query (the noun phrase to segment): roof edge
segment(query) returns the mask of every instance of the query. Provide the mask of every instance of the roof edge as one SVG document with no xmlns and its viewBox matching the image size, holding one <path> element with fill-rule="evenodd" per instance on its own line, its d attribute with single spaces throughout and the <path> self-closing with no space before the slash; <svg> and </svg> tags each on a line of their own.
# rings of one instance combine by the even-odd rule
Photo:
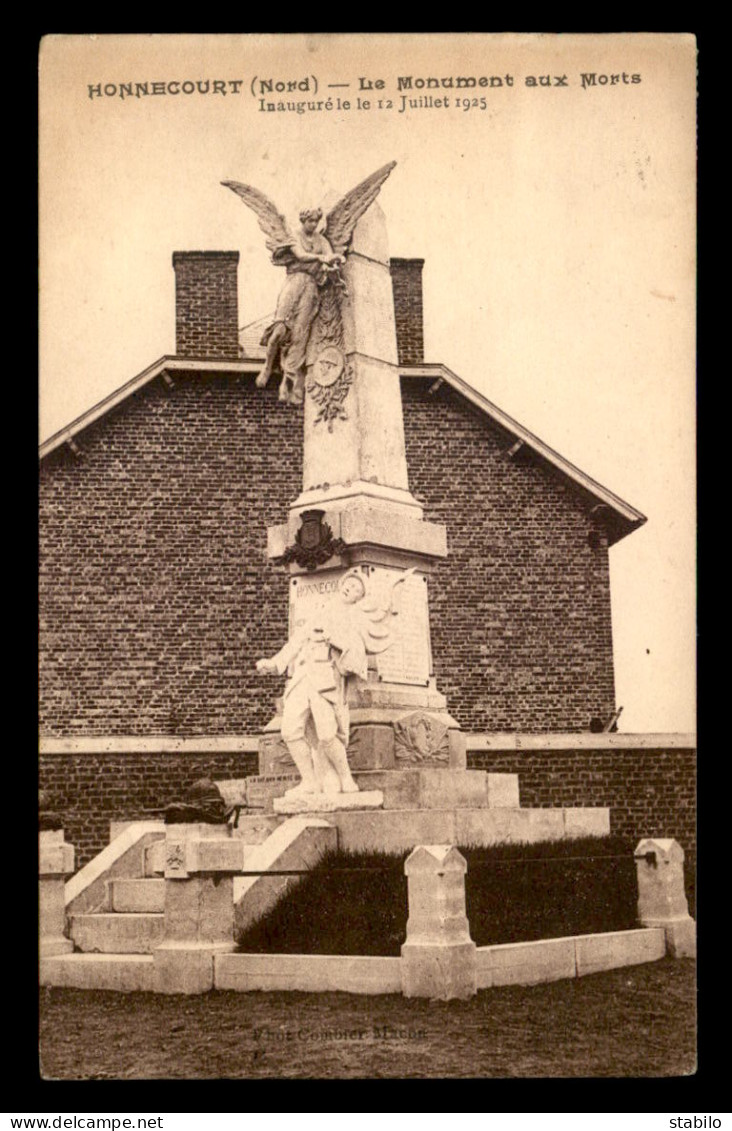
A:
<svg viewBox="0 0 732 1131">
<path fill-rule="evenodd" d="M 442 363 L 427 363 L 420 365 L 401 367 L 404 376 L 442 379 L 507 431 L 526 444 L 539 455 L 612 510 L 627 528 L 611 539 L 610 545 L 647 522 L 648 517 L 585 473 L 494 404 Z"/>
<path fill-rule="evenodd" d="M 241 362 L 234 359 L 213 360 L 209 358 L 184 358 L 174 355 L 164 355 L 112 393 L 104 398 L 65 427 L 59 430 L 43 442 L 39 447 L 39 458 L 43 458 L 60 446 L 72 440 L 75 435 L 164 372 L 217 372 L 226 371 L 244 374 L 258 372 L 262 364 L 256 360 L 243 359 Z"/>
<path fill-rule="evenodd" d="M 646 516 L 582 471 L 503 411 L 442 363 L 429 363 L 413 366 L 399 366 L 400 374 L 407 378 L 441 379 L 511 434 L 528 445 L 537 454 L 612 511 L 617 520 L 609 525 L 609 544 L 613 544 L 645 523 Z M 43 442 L 39 448 L 39 459 L 44 458 L 62 445 L 73 441 L 73 437 L 120 403 L 165 372 L 182 372 L 256 374 L 261 367 L 260 359 L 221 359 L 180 357 L 175 355 L 164 355 L 144 370 Z"/>
</svg>

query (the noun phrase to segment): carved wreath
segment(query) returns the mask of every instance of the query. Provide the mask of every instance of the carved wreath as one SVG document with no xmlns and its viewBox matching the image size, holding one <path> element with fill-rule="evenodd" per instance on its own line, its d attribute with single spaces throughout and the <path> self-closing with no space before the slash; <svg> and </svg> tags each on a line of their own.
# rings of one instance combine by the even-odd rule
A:
<svg viewBox="0 0 732 1131">
<path fill-rule="evenodd" d="M 415 764 L 426 761 L 444 763 L 449 762 L 449 751 L 448 728 L 437 720 L 425 714 L 419 713 L 394 722 L 395 742 L 395 756 L 397 761 Z"/>
<path fill-rule="evenodd" d="M 306 386 L 308 392 L 320 407 L 313 423 L 327 422 L 329 432 L 333 432 L 333 424 L 336 419 L 348 420 L 348 415 L 343 405 L 354 378 L 353 367 L 349 364 L 333 384 L 326 386 L 322 385 L 311 379 Z"/>
</svg>

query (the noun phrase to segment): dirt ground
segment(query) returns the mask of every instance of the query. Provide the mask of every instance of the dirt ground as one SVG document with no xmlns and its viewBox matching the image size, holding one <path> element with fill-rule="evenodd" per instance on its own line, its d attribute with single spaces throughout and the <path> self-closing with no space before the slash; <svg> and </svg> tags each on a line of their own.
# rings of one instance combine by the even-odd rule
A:
<svg viewBox="0 0 732 1131">
<path fill-rule="evenodd" d="M 45 1079 L 71 1080 L 315 1078 L 626 1077 L 686 1076 L 695 1072 L 696 992 L 694 962 L 666 960 L 536 987 L 504 987 L 482 991 L 470 1001 L 445 1003 L 405 999 L 397 995 L 214 992 L 197 997 L 92 992 L 47 988 L 40 993 L 40 1072 Z"/>
</svg>

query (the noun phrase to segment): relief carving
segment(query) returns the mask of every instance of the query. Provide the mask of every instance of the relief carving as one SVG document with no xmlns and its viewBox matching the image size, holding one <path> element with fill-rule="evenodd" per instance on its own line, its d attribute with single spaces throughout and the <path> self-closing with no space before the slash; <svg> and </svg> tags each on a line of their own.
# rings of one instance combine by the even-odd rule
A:
<svg viewBox="0 0 732 1131">
<path fill-rule="evenodd" d="M 432 716 L 420 710 L 394 722 L 395 746 L 395 757 L 398 763 L 419 764 L 427 762 L 447 765 L 449 761 L 449 742 L 448 727 Z"/>
<path fill-rule="evenodd" d="M 222 181 L 255 213 L 274 264 L 286 269 L 286 282 L 280 294 L 273 323 L 266 329 L 261 344 L 267 347 L 265 366 L 255 381 L 258 387 L 265 387 L 275 369 L 283 374 L 278 399 L 291 404 L 302 405 L 306 371 L 315 352 L 320 351 L 313 366 L 314 380 L 307 387 L 324 390 L 319 419 L 326 421 L 331 432 L 334 420 L 345 417 L 342 406 L 353 376 L 343 372 L 334 376 L 330 394 L 315 374 L 322 369 L 321 362 L 326 354 L 326 369 L 343 346 L 341 299 L 347 292 L 342 272 L 349 252 L 356 223 L 374 201 L 395 164 L 391 162 L 373 173 L 344 196 L 327 214 L 323 231 L 318 230 L 324 215 L 321 208 L 303 210 L 300 214 L 300 230 L 293 236 L 285 217 L 265 194 L 252 186 L 233 181 Z"/>
<path fill-rule="evenodd" d="M 183 843 L 179 842 L 167 842 L 166 847 L 165 873 L 183 874 L 187 874 L 185 863 L 185 847 Z"/>
</svg>

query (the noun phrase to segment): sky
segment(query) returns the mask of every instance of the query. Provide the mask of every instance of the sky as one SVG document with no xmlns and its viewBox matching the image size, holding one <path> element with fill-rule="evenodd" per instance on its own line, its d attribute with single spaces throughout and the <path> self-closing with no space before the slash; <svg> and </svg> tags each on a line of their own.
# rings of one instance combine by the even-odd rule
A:
<svg viewBox="0 0 732 1131">
<path fill-rule="evenodd" d="M 173 250 L 239 250 L 240 326 L 273 311 L 283 275 L 272 268 L 255 218 L 220 181 L 240 180 L 264 191 L 294 223 L 299 210 L 345 192 L 388 160 L 398 161 L 381 194 L 392 255 L 424 258 L 425 359 L 445 364 L 562 455 L 645 514 L 649 522 L 610 550 L 616 694 L 624 732 L 687 732 L 695 729 L 694 654 L 695 626 L 695 43 L 689 35 L 115 36 L 46 38 L 40 53 L 40 440 L 47 438 L 162 355 L 175 353 Z"/>
</svg>

